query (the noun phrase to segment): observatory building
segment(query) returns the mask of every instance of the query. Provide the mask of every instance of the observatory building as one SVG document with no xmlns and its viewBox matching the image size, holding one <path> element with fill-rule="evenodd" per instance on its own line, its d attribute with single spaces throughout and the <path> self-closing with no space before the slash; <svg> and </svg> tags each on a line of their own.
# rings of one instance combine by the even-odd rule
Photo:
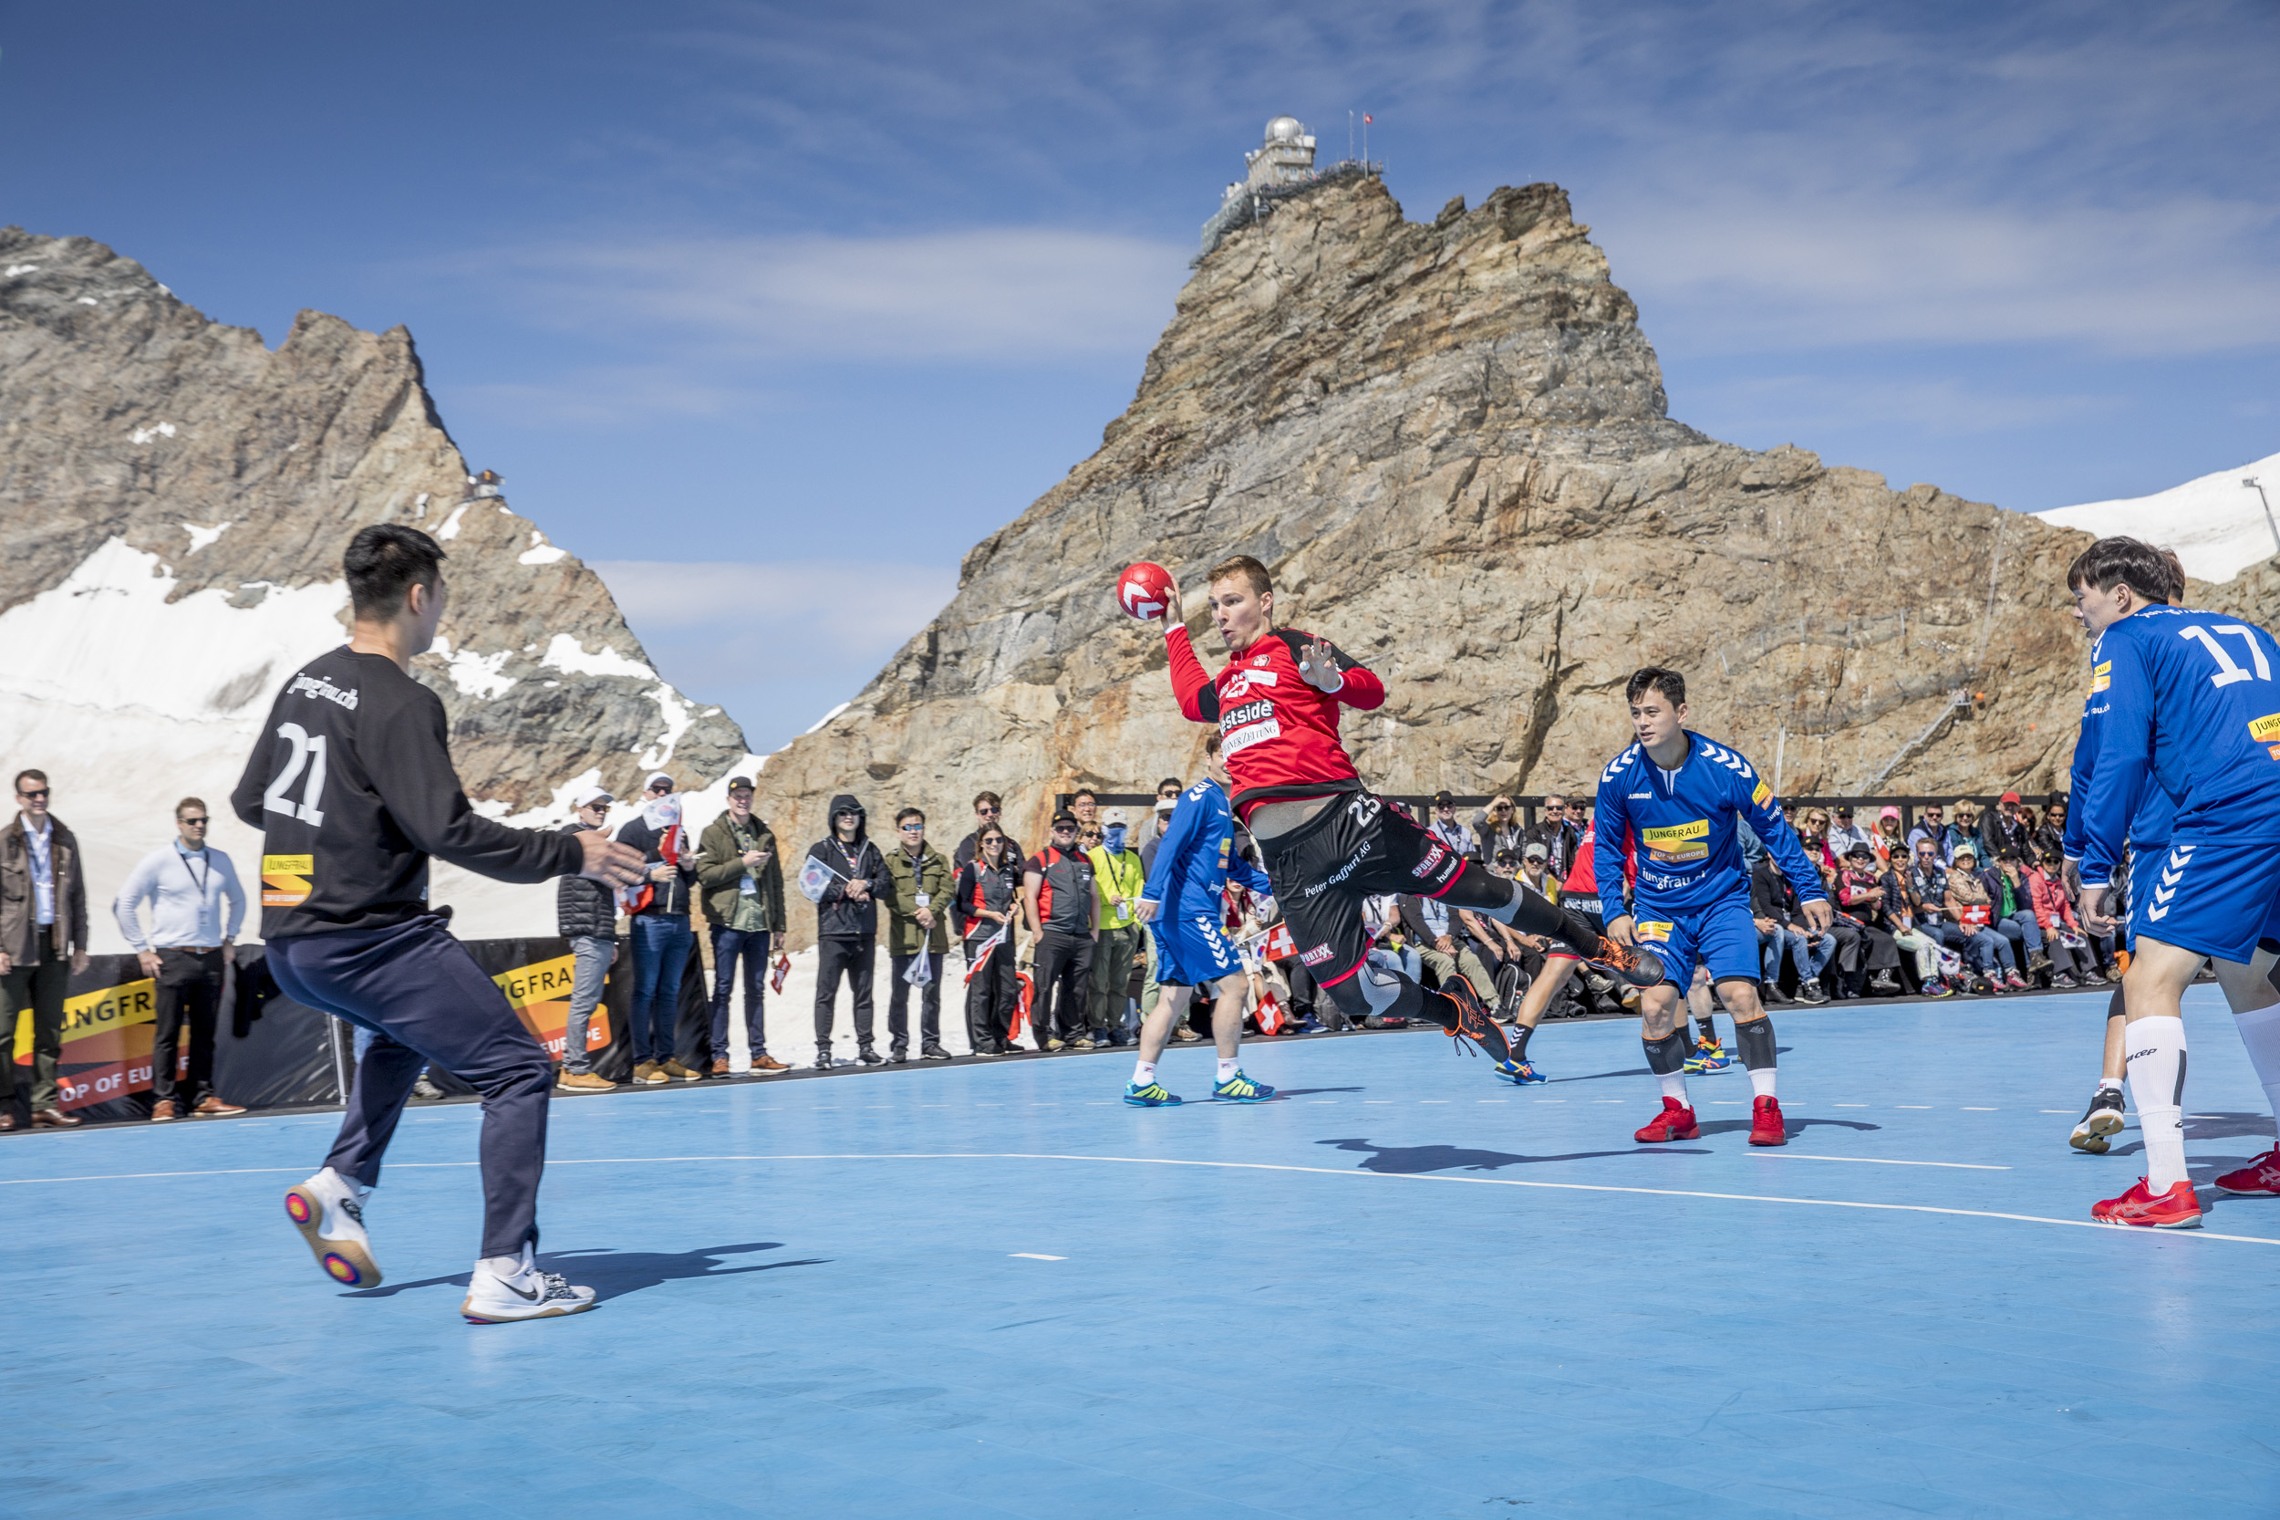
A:
<svg viewBox="0 0 2280 1520">
<path fill-rule="evenodd" d="M 1347 159 L 1324 170 L 1316 169 L 1316 139 L 1295 116 L 1279 115 L 1267 123 L 1260 147 L 1245 154 L 1246 178 L 1226 185 L 1220 207 L 1202 228 L 1202 249 L 1196 261 L 1209 254 L 1228 233 L 1266 217 L 1275 202 L 1335 179 L 1378 172 L 1381 166 Z"/>
</svg>

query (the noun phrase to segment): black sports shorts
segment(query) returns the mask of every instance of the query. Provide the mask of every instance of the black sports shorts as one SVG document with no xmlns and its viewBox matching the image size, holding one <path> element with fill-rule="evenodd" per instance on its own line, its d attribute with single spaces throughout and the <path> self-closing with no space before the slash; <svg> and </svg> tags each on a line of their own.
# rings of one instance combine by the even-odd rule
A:
<svg viewBox="0 0 2280 1520">
<path fill-rule="evenodd" d="M 1477 909 L 1503 906 L 1511 900 L 1512 885 L 1464 858 L 1412 820 L 1401 808 L 1367 792 L 1335 797 L 1323 812 L 1288 834 L 1259 841 L 1270 880 L 1302 962 L 1325 990 L 1357 974 L 1371 946 L 1362 920 L 1362 899 L 1373 895 L 1404 894 L 1437 899 L 1451 906 Z"/>
</svg>

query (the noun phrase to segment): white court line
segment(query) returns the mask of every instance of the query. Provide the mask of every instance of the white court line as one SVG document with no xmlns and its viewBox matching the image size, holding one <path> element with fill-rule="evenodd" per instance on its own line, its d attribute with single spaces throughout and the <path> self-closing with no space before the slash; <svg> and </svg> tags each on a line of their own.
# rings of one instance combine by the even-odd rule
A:
<svg viewBox="0 0 2280 1520">
<path fill-rule="evenodd" d="M 1751 1153 L 1768 1157 L 1850 1163 L 1940 1167 L 1953 1169 L 2008 1170 L 2013 1168 L 2004 1165 L 1953 1163 L 1929 1161 L 1857 1157 L 1839 1157 L 1790 1152 L 1785 1150 L 1761 1149 Z"/>
<path fill-rule="evenodd" d="M 1998 1211 L 1849 1200 L 1812 1199 L 1706 1191 L 1419 1173 L 1387 1173 L 1282 1164 L 1047 1153 L 828 1153 L 820 1154 L 750 1154 L 550 1159 L 547 1165 L 641 1165 L 744 1162 L 952 1160 L 1062 1161 L 1260 1171 L 1383 1180 L 1767 1203 L 1978 1218 L 2132 1233 L 2280 1246 L 2280 1238 L 2236 1235 L 2205 1230 L 2159 1231 Z M 132 1179 L 303 1172 L 295 1167 L 14 1179 L 0 1179 L 2 1185 Z M 477 1160 L 448 1163 L 389 1163 L 399 1169 L 474 1168 Z"/>
<path fill-rule="evenodd" d="M 1064 1261 L 1069 1259 L 1063 1256 L 1024 1252 L 1022 1253 L 1009 1253 L 1010 1259 L 1026 1259 L 1042 1261 Z"/>
</svg>

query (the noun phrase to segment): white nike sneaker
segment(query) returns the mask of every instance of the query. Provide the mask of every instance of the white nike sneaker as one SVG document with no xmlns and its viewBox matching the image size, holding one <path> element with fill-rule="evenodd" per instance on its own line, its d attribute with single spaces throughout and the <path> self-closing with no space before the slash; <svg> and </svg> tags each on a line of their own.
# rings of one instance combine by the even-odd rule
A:
<svg viewBox="0 0 2280 1520">
<path fill-rule="evenodd" d="M 592 1288 L 568 1285 L 561 1275 L 536 1270 L 530 1245 L 523 1247 L 521 1269 L 509 1277 L 500 1275 L 484 1261 L 477 1262 L 461 1312 L 471 1323 L 497 1323 L 582 1313 L 594 1306 L 595 1294 Z"/>
<path fill-rule="evenodd" d="M 362 1221 L 363 1201 L 369 1191 L 327 1167 L 305 1182 L 288 1190 L 284 1200 L 285 1210 L 310 1247 L 322 1269 L 335 1281 L 350 1288 L 370 1288 L 382 1283 L 382 1275 L 372 1255 L 368 1236 Z"/>
</svg>

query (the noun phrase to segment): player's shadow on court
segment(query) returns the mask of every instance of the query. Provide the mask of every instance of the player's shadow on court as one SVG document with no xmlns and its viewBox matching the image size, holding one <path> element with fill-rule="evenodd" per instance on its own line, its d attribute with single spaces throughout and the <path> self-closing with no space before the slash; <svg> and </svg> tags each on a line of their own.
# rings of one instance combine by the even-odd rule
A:
<svg viewBox="0 0 2280 1520">
<path fill-rule="evenodd" d="M 596 1304 L 674 1280 L 723 1277 L 784 1268 L 825 1264 L 828 1259 L 819 1258 L 763 1262 L 723 1267 L 718 1259 L 734 1254 L 780 1249 L 781 1242 L 753 1242 L 674 1253 L 596 1249 L 540 1253 L 536 1262 L 541 1269 L 560 1273 L 575 1283 L 596 1289 Z M 407 1290 L 443 1286 L 468 1287 L 471 1272 L 393 1284 L 339 1295 L 352 1298 L 385 1298 Z"/>
<path fill-rule="evenodd" d="M 1594 1073 L 1579 1076 L 1551 1078 L 1546 1085 L 1623 1078 L 1651 1077 L 1655 1075 L 1648 1067 Z M 1788 1054 L 1791 1047 L 1776 1046 L 1776 1055 Z M 1730 1070 L 1741 1070 L 1738 1066 Z"/>
<path fill-rule="evenodd" d="M 1785 1134 L 1794 1137 L 1813 1127 L 1832 1127 L 1864 1132 L 1881 1130 L 1881 1125 L 1870 1122 L 1813 1118 L 1801 1118 L 1785 1115 Z M 1738 1119 L 1704 1121 L 1699 1124 L 1699 1133 L 1704 1136 L 1719 1134 L 1746 1132 L 1752 1127 L 1752 1120 Z"/>
<path fill-rule="evenodd" d="M 1277 1089 L 1276 1096 L 1277 1100 L 1313 1095 L 1323 1093 L 1350 1093 L 1366 1090 L 1362 1085 L 1303 1089 L 1286 1087 Z"/>
<path fill-rule="evenodd" d="M 1343 1150 L 1369 1153 L 1358 1169 L 1384 1174 L 1421 1174 L 1455 1169 L 1491 1171 L 1514 1165 L 1648 1154 L 1638 1149 L 1581 1152 L 1532 1156 L 1439 1145 L 1407 1147 L 1379 1147 L 1359 1137 L 1315 1142 Z M 1711 1154 L 1707 1152 L 1665 1146 L 1654 1148 L 1662 1154 Z"/>
<path fill-rule="evenodd" d="M 2250 1138 L 2265 1148 L 2274 1137 L 2274 1122 L 2266 1115 L 2241 1112 L 2223 1112 L 2187 1117 L 2184 1121 L 2185 1137 L 2192 1140 Z M 2190 1168 L 2194 1181 L 2200 1182 L 2245 1165 L 2252 1157 L 2243 1156 L 2197 1156 L 2191 1159 Z M 2133 1139 L 2127 1144 L 2114 1146 L 2109 1154 L 2120 1156 L 2143 1154 L 2142 1139 Z"/>
</svg>

